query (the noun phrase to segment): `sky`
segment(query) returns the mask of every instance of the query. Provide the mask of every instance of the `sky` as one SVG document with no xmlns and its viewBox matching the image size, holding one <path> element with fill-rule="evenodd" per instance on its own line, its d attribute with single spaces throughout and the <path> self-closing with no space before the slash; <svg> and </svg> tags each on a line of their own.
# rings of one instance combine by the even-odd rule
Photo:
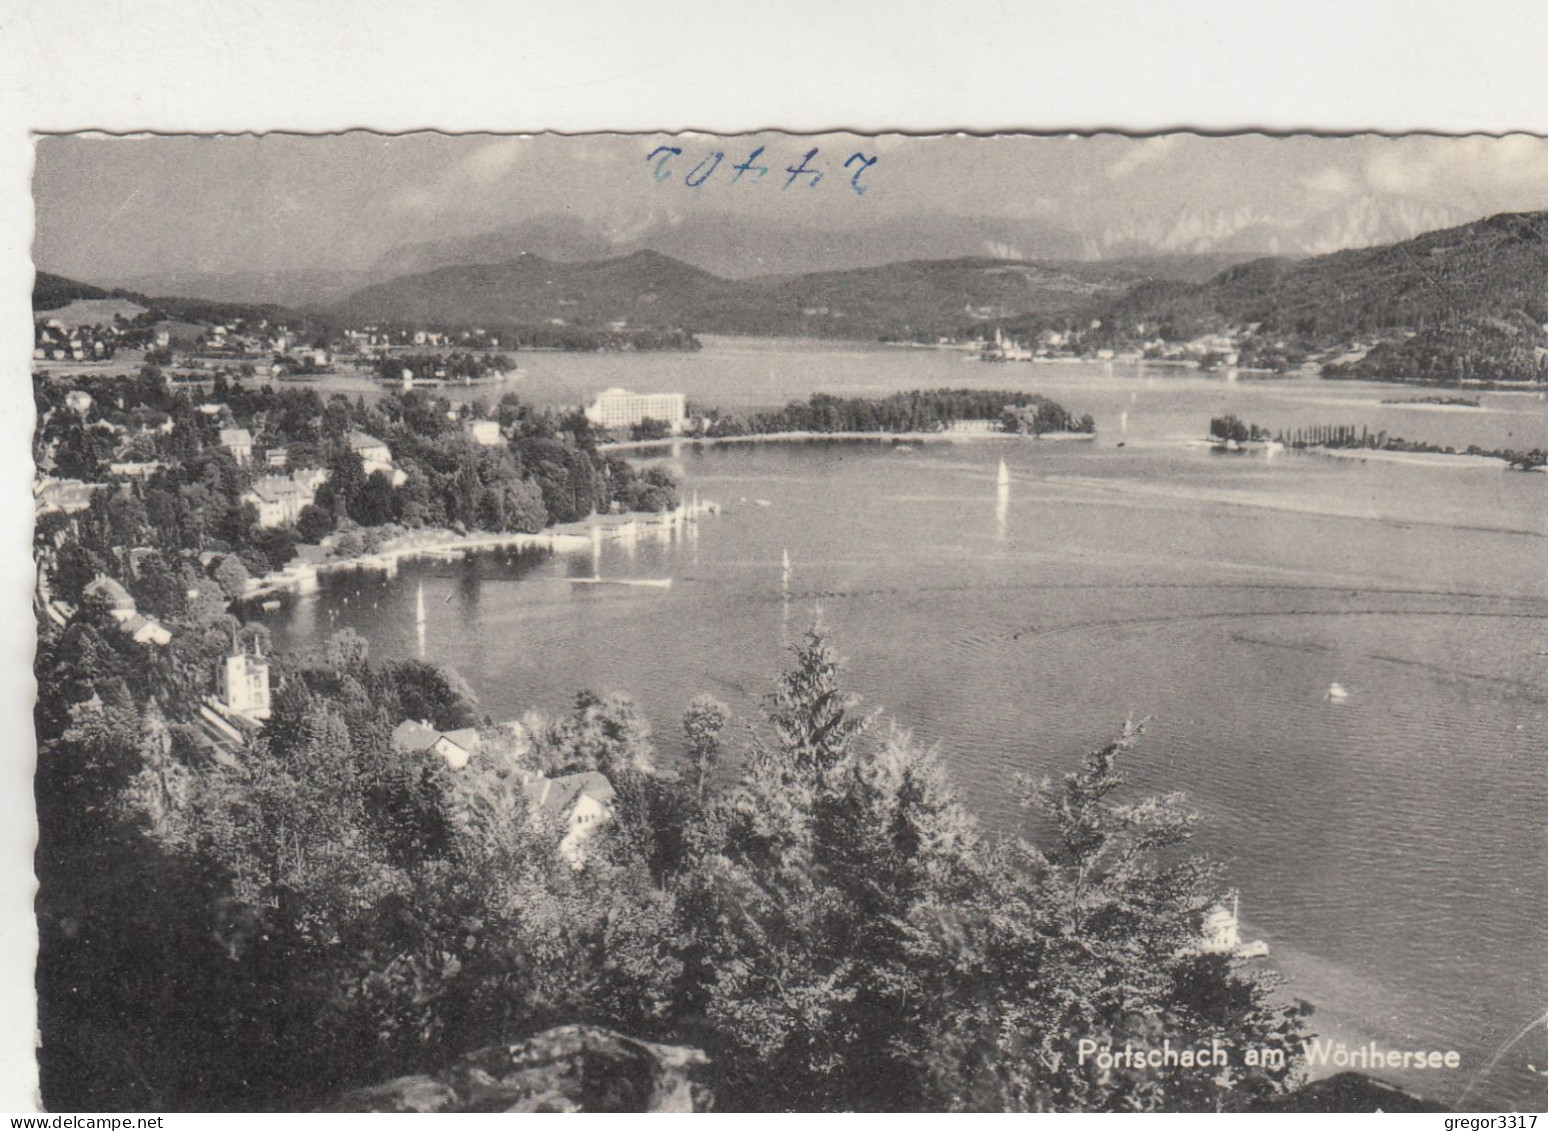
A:
<svg viewBox="0 0 1548 1131">
<path fill-rule="evenodd" d="M 1291 223 L 1369 196 L 1400 197 L 1460 210 L 1470 217 L 1548 207 L 1548 141 L 1534 137 L 1209 137 L 1196 135 L 1059 137 L 704 135 L 384 135 L 356 132 L 337 135 L 46 137 L 36 139 L 34 260 L 41 268 L 92 281 L 158 271 L 322 271 L 366 269 L 404 245 L 495 230 L 534 216 L 566 212 L 621 239 L 651 222 L 687 222 L 700 212 L 788 227 L 793 240 L 816 227 L 850 229 L 932 215 L 1035 221 L 1078 232 L 1184 210 L 1255 210 Z M 787 173 L 814 147 L 821 179 Z"/>
</svg>

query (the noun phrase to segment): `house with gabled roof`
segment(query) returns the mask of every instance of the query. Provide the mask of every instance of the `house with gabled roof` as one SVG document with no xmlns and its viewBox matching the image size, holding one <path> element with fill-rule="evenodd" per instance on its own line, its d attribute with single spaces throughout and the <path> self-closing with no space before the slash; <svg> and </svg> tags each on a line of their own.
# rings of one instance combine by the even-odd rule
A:
<svg viewBox="0 0 1548 1131">
<path fill-rule="evenodd" d="M 595 770 L 550 778 L 534 775 L 524 780 L 523 789 L 534 809 L 561 821 L 564 832 L 558 846 L 559 853 L 573 864 L 580 864 L 584 844 L 598 827 L 611 821 L 613 816 L 612 803 L 617 795 L 607 777 Z"/>
<path fill-rule="evenodd" d="M 172 638 L 172 633 L 157 621 L 138 612 L 134 598 L 120 582 L 103 574 L 99 574 L 85 588 L 84 593 L 88 596 L 100 596 L 108 602 L 110 614 L 122 632 L 128 634 L 137 643 L 168 644 Z"/>
<path fill-rule="evenodd" d="M 561 856 L 578 867 L 583 858 L 583 846 L 596 829 L 612 820 L 615 790 L 605 775 L 593 770 L 551 778 L 535 773 L 521 774 L 522 790 L 532 810 L 556 821 L 563 830 L 557 849 Z M 476 728 L 441 730 L 423 721 L 407 720 L 393 730 L 392 748 L 401 753 L 432 753 L 442 758 L 450 769 L 461 770 L 477 755 L 483 742 Z M 506 723 L 506 729 L 520 724 Z"/>
<path fill-rule="evenodd" d="M 121 626 L 136 614 L 136 602 L 123 585 L 115 579 L 100 573 L 84 588 L 84 594 L 89 597 L 100 596 L 106 599 L 112 616 Z"/>
<path fill-rule="evenodd" d="M 459 770 L 465 767 L 482 742 L 476 728 L 463 728 L 446 731 L 439 730 L 422 721 L 406 720 L 394 729 L 391 742 L 394 749 L 404 753 L 430 752 L 442 757 L 450 769 Z"/>
<path fill-rule="evenodd" d="M 257 479 L 249 490 L 241 498 L 257 510 L 259 525 L 268 528 L 295 523 L 306 506 L 311 505 L 318 485 L 328 477 L 324 470 L 320 478 L 308 476 L 265 476 Z"/>
<path fill-rule="evenodd" d="M 395 488 L 404 484 L 407 478 L 406 473 L 394 467 L 389 446 L 384 441 L 357 430 L 349 433 L 347 441 L 352 451 L 360 456 L 364 474 L 368 476 L 376 472 L 380 472 L 387 476 Z"/>
</svg>

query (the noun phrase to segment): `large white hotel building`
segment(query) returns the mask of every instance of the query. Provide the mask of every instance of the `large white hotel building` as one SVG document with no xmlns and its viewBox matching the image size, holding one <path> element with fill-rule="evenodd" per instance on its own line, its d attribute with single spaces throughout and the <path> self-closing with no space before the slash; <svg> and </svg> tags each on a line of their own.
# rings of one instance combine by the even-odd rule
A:
<svg viewBox="0 0 1548 1131">
<path fill-rule="evenodd" d="M 630 428 L 648 419 L 660 421 L 668 425 L 673 433 L 680 432 L 686 417 L 686 400 L 684 394 L 678 393 L 639 394 L 622 388 L 610 388 L 601 393 L 585 413 L 593 423 L 604 429 Z"/>
</svg>

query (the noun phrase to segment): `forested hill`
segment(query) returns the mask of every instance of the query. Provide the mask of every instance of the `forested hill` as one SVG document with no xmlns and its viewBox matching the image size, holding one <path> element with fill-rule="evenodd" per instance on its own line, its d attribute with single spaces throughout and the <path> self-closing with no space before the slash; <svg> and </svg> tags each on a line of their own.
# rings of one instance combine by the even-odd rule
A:
<svg viewBox="0 0 1548 1131">
<path fill-rule="evenodd" d="M 1548 318 L 1548 212 L 1500 215 L 1383 247 L 1344 251 L 1299 261 L 1263 259 L 1233 267 L 1199 285 L 1178 284 L 1132 291 L 1112 310 L 1120 319 L 1198 321 L 1204 331 L 1252 323 L 1283 333 L 1294 333 L 1328 345 L 1395 328 L 1421 330 L 1457 320 L 1480 318 L 1541 326 Z"/>
<path fill-rule="evenodd" d="M 1386 246 L 1345 251 L 1298 261 L 1261 259 L 1230 268 L 1202 284 L 1168 283 L 1136 287 L 1113 304 L 1089 307 L 1079 313 L 1102 319 L 1104 339 L 1120 345 L 1152 340 L 1184 341 L 1208 334 L 1231 334 L 1244 348 L 1273 339 L 1308 353 L 1333 349 L 1362 355 L 1328 367 L 1328 375 L 1407 380 L 1544 380 L 1548 336 L 1548 211 L 1499 215 Z"/>
<path fill-rule="evenodd" d="M 643 251 L 627 257 L 582 264 L 560 263 L 527 253 L 502 263 L 445 267 L 361 288 L 332 310 L 343 323 L 394 322 L 433 325 L 463 324 L 532 325 L 559 319 L 566 324 L 596 325 L 625 319 L 636 325 L 676 327 L 692 322 L 691 314 L 717 301 L 733 283 L 653 252 Z"/>
<path fill-rule="evenodd" d="M 151 320 L 172 319 L 193 322 L 212 323 L 237 319 L 256 322 L 266 319 L 278 323 L 285 323 L 298 328 L 319 325 L 317 317 L 274 304 L 223 302 L 175 296 L 152 297 L 124 288 L 103 288 L 44 271 L 36 271 L 31 306 L 36 316 L 59 310 L 78 300 L 121 299 L 149 310 Z"/>
<path fill-rule="evenodd" d="M 1163 263 L 1040 263 L 991 259 L 920 260 L 858 269 L 737 280 L 722 278 L 650 250 L 594 263 L 563 263 L 528 254 L 494 265 L 445 267 L 362 288 L 332 311 L 345 323 L 407 321 L 430 323 L 536 324 L 556 319 L 581 325 L 626 321 L 632 326 L 680 327 L 697 332 L 874 339 L 881 337 L 932 339 L 970 322 L 1057 311 L 1100 298 L 1112 299 L 1136 283 L 1170 269 Z M 1185 277 L 1195 267 L 1180 260 L 1170 268 Z"/>
<path fill-rule="evenodd" d="M 141 296 L 132 296 L 125 292 L 115 292 L 47 272 L 37 271 L 35 277 L 32 298 L 33 311 L 45 311 L 56 310 L 78 299 L 92 300 L 119 297 L 129 298 L 133 301 L 139 301 Z"/>
</svg>

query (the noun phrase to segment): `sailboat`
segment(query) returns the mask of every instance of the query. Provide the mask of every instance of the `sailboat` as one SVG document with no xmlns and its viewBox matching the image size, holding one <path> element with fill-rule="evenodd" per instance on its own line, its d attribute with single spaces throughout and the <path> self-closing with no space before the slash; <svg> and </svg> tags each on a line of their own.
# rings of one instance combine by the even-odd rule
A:
<svg viewBox="0 0 1548 1131">
<path fill-rule="evenodd" d="M 423 581 L 421 580 L 418 585 L 416 597 L 416 610 L 415 614 L 416 636 L 419 654 L 422 660 L 426 654 L 426 613 L 424 596 Z"/>
<path fill-rule="evenodd" d="M 1003 458 L 1000 461 L 997 479 L 996 502 L 995 513 L 997 539 L 1004 543 L 1007 533 L 1011 487 L 1009 470 Z"/>
<path fill-rule="evenodd" d="M 784 596 L 787 600 L 791 591 L 792 568 L 788 548 L 784 548 L 783 552 L 782 569 L 782 591 Z"/>
</svg>

